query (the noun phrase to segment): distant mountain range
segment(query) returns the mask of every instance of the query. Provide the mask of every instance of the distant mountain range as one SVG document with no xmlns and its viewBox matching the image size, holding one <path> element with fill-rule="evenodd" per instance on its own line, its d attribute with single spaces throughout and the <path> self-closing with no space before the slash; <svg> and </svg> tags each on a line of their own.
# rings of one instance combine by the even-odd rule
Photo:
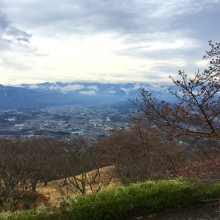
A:
<svg viewBox="0 0 220 220">
<path fill-rule="evenodd" d="M 154 84 L 150 84 L 128 83 L 124 84 L 102 83 L 92 83 L 78 82 L 66 83 L 58 82 L 54 83 L 46 82 L 45 83 L 33 84 L 22 84 L 18 86 L 6 86 L 0 85 L 0 109 L 15 109 L 33 107 L 38 107 L 36 108 L 60 105 L 85 104 L 98 104 L 113 103 L 135 98 L 140 94 L 140 88 L 145 88 L 152 92 L 153 95 L 159 99 L 164 99 L 167 101 L 172 101 L 172 97 L 168 91 L 168 87 Z"/>
</svg>

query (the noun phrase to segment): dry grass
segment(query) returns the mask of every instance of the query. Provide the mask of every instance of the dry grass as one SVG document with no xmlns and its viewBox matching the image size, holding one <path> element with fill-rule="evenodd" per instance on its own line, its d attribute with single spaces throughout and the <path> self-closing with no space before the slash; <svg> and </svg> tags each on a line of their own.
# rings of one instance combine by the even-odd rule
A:
<svg viewBox="0 0 220 220">
<path fill-rule="evenodd" d="M 57 200 L 58 202 L 60 198 L 65 197 L 72 197 L 78 194 L 70 182 L 68 180 L 64 185 L 64 179 L 60 180 L 48 182 L 47 186 L 43 186 L 45 185 L 40 183 L 37 186 L 37 192 L 38 192 L 48 197 L 49 197 L 49 205 L 53 207 L 57 205 Z M 117 186 L 121 185 L 121 183 L 119 179 L 116 175 L 114 166 L 108 166 L 100 169 L 100 182 L 103 183 L 109 181 L 109 184 L 105 187 L 101 189 L 108 188 L 113 188 Z M 91 189 L 89 185 L 85 188 L 87 189 L 87 193 L 91 193 Z M 92 175 L 94 171 L 92 171 L 88 173 L 88 177 Z M 80 175 L 76 176 L 80 178 Z M 97 184 L 96 182 L 93 187 L 95 187 L 95 184 Z"/>
</svg>

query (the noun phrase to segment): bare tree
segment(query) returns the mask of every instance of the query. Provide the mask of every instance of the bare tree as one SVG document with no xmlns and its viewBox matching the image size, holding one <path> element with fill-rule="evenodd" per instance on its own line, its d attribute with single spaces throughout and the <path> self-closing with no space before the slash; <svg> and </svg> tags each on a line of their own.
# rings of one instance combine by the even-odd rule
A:
<svg viewBox="0 0 220 220">
<path fill-rule="evenodd" d="M 199 71 L 194 74 L 194 76 L 189 76 L 183 71 L 179 71 L 179 78 L 177 79 L 170 77 L 174 85 L 180 89 L 176 90 L 170 87 L 169 92 L 177 98 L 177 103 L 171 104 L 163 100 L 158 100 L 152 96 L 151 92 L 146 90 L 143 88 L 139 97 L 132 101 L 139 109 L 132 115 L 138 120 L 144 120 L 149 122 L 154 129 L 151 135 L 160 137 L 160 141 L 175 141 L 177 144 L 182 142 L 188 144 L 189 148 L 189 155 L 194 158 L 186 164 L 186 167 L 177 167 L 176 171 L 179 175 L 186 176 L 193 173 L 192 168 L 196 168 L 194 174 L 201 176 L 198 178 L 210 177 L 211 176 L 218 179 L 218 163 L 215 161 L 219 161 L 220 125 L 220 61 L 219 57 L 220 53 L 220 43 L 213 44 L 212 41 L 209 41 L 210 51 L 206 51 L 205 59 L 210 59 L 210 66 L 201 73 Z M 216 175 L 207 175 L 210 171 Z M 193 148 L 195 154 L 191 153 Z"/>
<path fill-rule="evenodd" d="M 220 98 L 219 94 L 220 88 L 220 61 L 219 57 L 220 53 L 220 43 L 216 43 L 215 45 L 210 41 L 211 50 L 204 57 L 205 59 L 212 58 L 210 61 L 211 66 L 207 69 L 206 69 L 201 73 L 198 71 L 194 76 L 190 77 L 182 71 L 179 71 L 180 79 L 175 79 L 171 77 L 171 79 L 176 86 L 180 88 L 177 92 L 171 88 L 169 89 L 170 93 L 176 97 L 179 101 L 179 103 L 172 105 L 163 100 L 160 101 L 153 97 L 149 90 L 142 89 L 140 96 L 132 102 L 139 108 L 134 115 L 140 119 L 147 119 L 152 125 L 157 127 L 159 129 L 154 134 L 159 135 L 165 138 L 179 138 L 181 137 L 190 139 L 192 141 L 197 141 L 199 144 L 199 139 L 206 140 L 203 138 L 208 138 L 217 141 L 220 139 L 220 121 L 219 117 L 220 113 Z"/>
<path fill-rule="evenodd" d="M 30 186 L 32 191 L 36 191 L 36 187 L 38 182 L 44 182 L 45 184 L 49 181 L 60 178 L 59 177 L 57 164 L 54 157 L 54 154 L 58 154 L 59 150 L 59 141 L 53 138 L 39 137 L 35 138 L 32 138 L 24 141 L 24 143 L 26 147 L 26 150 L 25 155 L 27 159 L 27 168 L 26 183 L 26 187 Z"/>
<path fill-rule="evenodd" d="M 87 140 L 81 137 L 77 137 L 79 138 L 74 138 L 70 140 L 62 140 L 61 145 L 65 153 L 61 157 L 59 161 L 59 165 L 62 172 L 66 179 L 65 184 L 68 182 L 71 186 L 73 186 L 72 190 L 76 193 L 81 195 L 85 195 L 88 191 L 89 188 L 91 192 L 97 192 L 103 188 L 107 187 L 111 180 L 111 177 L 107 180 L 102 179 L 100 169 L 100 164 L 98 159 L 98 155 L 93 146 L 89 144 Z"/>
<path fill-rule="evenodd" d="M 9 139 L 0 139 L 0 178 L 1 182 L 0 191 L 0 203 L 5 209 L 9 209 L 13 208 L 13 204 L 16 199 L 20 199 L 28 193 L 28 191 L 35 191 L 37 183 L 41 181 L 45 182 L 59 178 L 58 173 L 57 163 L 54 158 L 53 155 L 58 153 L 59 148 L 56 140 L 49 138 L 40 138 L 36 137 L 38 138 L 26 139 L 15 138 Z"/>
<path fill-rule="evenodd" d="M 1 205 L 6 209 L 11 209 L 15 198 L 19 188 L 19 186 L 22 180 L 26 178 L 27 170 L 26 162 L 26 158 L 23 153 L 25 152 L 25 150 L 23 146 L 23 141 L 22 140 L 17 138 L 18 139 L 1 139 L 0 142 L 0 169 L 1 191 Z"/>
<path fill-rule="evenodd" d="M 132 123 L 130 130 L 124 131 L 118 131 L 112 136 L 103 138 L 98 144 L 100 149 L 100 154 L 104 161 L 105 165 L 114 165 L 117 174 L 123 183 L 126 184 L 131 182 L 142 181 L 148 180 L 154 178 L 167 178 L 167 170 L 173 171 L 178 168 L 187 163 L 187 160 L 183 159 L 186 148 L 182 146 L 182 147 L 177 148 L 172 144 L 174 143 L 166 142 L 161 143 L 157 137 L 151 135 L 152 129 L 148 127 L 143 121 L 136 121 L 136 124 Z"/>
</svg>

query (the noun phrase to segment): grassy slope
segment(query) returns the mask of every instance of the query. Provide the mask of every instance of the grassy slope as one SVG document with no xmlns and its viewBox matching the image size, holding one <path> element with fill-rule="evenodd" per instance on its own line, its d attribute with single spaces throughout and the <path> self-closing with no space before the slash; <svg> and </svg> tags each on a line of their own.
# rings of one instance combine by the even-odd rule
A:
<svg viewBox="0 0 220 220">
<path fill-rule="evenodd" d="M 127 219 L 133 216 L 144 214 L 159 212 L 182 207 L 187 207 L 199 203 L 203 200 L 220 197 L 220 183 L 217 183 L 204 186 L 196 186 L 191 181 L 171 180 L 168 181 L 162 180 L 160 181 L 149 181 L 145 183 L 132 184 L 126 187 L 119 187 L 112 189 L 105 190 L 99 193 L 93 194 L 89 194 L 83 197 L 75 197 L 71 200 L 71 204 L 67 201 L 68 208 L 59 212 L 51 212 L 45 208 L 29 211 L 24 211 L 12 214 L 10 213 L 4 213 L 0 214 L 0 219 L 52 219 L 61 219 L 65 220 L 72 219 L 92 220 L 117 219 Z"/>
<path fill-rule="evenodd" d="M 76 195 L 76 192 L 74 191 L 74 187 L 71 187 L 71 183 L 69 186 L 68 182 L 69 182 L 67 179 L 67 184 L 65 185 L 63 185 L 64 180 L 59 180 L 55 181 L 50 181 L 45 188 L 44 184 L 38 184 L 37 187 L 37 192 L 47 196 L 50 198 L 49 202 L 50 206 L 54 207 L 57 205 L 57 201 L 62 197 L 72 197 Z M 101 183 L 107 179 L 111 178 L 111 180 L 107 188 L 114 188 L 117 186 L 121 185 L 120 179 L 119 179 L 115 173 L 114 168 L 113 166 L 108 166 L 100 169 L 100 181 Z M 87 188 L 87 192 L 91 192 L 91 191 L 88 185 Z M 89 172 L 88 173 L 89 176 L 93 171 Z M 80 178 L 80 176 L 77 176 L 77 178 Z"/>
</svg>

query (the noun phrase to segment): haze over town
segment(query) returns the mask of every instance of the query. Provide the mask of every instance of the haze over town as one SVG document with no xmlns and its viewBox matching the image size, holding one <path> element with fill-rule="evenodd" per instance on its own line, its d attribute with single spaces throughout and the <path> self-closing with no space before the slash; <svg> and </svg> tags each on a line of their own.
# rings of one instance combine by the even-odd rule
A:
<svg viewBox="0 0 220 220">
<path fill-rule="evenodd" d="M 1 48 L 0 55 L 0 64 L 1 85 L 18 85 L 24 83 L 34 84 L 47 81 L 52 82 L 90 81 L 97 82 L 127 82 L 170 83 L 169 75 L 174 76 L 178 74 L 178 70 L 184 70 L 189 74 L 194 74 L 198 69 L 202 70 L 208 66 L 208 60 L 202 60 L 205 50 L 209 50 L 208 41 L 219 42 L 220 30 L 216 25 L 220 17 L 220 0 L 170 0 L 166 1 L 138 0 L 107 0 L 103 1 L 85 0 L 65 0 L 61 1 L 55 0 L 31 0 L 27 1 L 21 0 L 0 0 L 0 44 Z"/>
</svg>

